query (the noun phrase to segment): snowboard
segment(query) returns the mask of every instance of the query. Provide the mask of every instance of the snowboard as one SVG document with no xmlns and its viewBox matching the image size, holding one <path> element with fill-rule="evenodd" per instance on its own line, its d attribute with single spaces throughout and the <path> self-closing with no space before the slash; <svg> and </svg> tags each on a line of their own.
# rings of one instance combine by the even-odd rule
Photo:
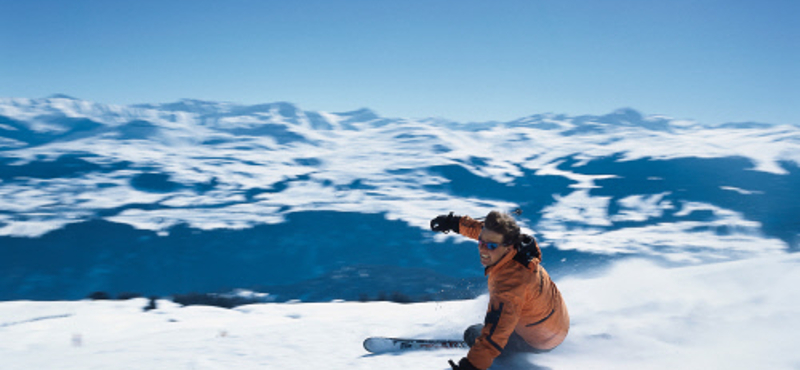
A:
<svg viewBox="0 0 800 370">
<path fill-rule="evenodd" d="M 364 348 L 371 353 L 381 353 L 416 350 L 427 350 L 457 348 L 469 348 L 466 342 L 459 340 L 431 339 L 415 339 L 397 338 L 371 337 L 366 339 L 363 343 Z"/>
</svg>

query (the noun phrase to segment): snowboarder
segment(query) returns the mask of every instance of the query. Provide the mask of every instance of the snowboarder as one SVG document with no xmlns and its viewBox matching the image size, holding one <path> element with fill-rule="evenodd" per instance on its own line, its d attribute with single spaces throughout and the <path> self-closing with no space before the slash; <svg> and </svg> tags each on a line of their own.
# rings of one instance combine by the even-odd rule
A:
<svg viewBox="0 0 800 370">
<path fill-rule="evenodd" d="M 490 299 L 484 323 L 471 326 L 464 332 L 464 339 L 470 347 L 469 353 L 456 364 L 450 359 L 450 364 L 454 370 L 488 369 L 496 357 L 512 353 L 526 352 L 531 353 L 543 353 L 551 350 L 564 341 L 569 328 L 569 316 L 564 300 L 555 284 L 541 265 L 541 251 L 535 239 L 529 235 L 522 234 L 515 220 L 507 214 L 492 210 L 482 222 L 468 216 L 442 215 L 433 219 L 430 224 L 432 230 L 446 233 L 453 231 L 469 238 L 477 240 L 481 264 L 485 267 Z"/>
</svg>

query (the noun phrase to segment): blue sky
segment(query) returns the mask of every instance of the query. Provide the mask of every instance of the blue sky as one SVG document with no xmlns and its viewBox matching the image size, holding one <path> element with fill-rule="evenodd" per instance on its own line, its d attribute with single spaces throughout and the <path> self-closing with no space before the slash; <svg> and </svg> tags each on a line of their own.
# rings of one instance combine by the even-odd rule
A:
<svg viewBox="0 0 800 370">
<path fill-rule="evenodd" d="M 631 0 L 416 0 L 176 1 L 0 0 L 0 97 L 43 97 L 57 92 L 97 102 L 120 104 L 171 102 L 184 98 L 237 102 L 245 104 L 287 101 L 306 109 L 338 112 L 367 107 L 389 117 L 442 117 L 460 121 L 508 120 L 536 113 L 601 114 L 628 106 L 649 114 L 664 114 L 711 124 L 732 121 L 751 121 L 800 124 L 800 25 L 800 0 L 697 0 L 653 1 Z"/>
</svg>

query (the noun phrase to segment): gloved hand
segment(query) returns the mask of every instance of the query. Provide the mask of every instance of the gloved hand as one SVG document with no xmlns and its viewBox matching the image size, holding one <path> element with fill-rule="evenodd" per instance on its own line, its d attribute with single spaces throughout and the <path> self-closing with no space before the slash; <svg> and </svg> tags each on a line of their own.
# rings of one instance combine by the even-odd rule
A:
<svg viewBox="0 0 800 370">
<path fill-rule="evenodd" d="M 452 211 L 447 215 L 441 215 L 431 220 L 430 224 L 431 230 L 435 231 L 439 231 L 445 233 L 452 231 L 459 232 L 459 224 L 461 217 L 459 216 L 455 216 Z"/>
<path fill-rule="evenodd" d="M 456 364 L 451 360 L 448 361 L 453 370 L 479 370 L 473 364 L 472 366 L 471 362 L 465 357 L 459 361 L 459 364 Z"/>
</svg>

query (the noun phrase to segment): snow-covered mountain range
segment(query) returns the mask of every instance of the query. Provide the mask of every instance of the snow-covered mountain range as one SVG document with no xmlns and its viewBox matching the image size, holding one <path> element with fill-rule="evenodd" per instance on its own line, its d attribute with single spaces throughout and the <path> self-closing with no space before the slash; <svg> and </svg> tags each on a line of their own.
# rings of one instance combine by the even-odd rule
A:
<svg viewBox="0 0 800 370">
<path fill-rule="evenodd" d="M 419 300 L 479 295 L 482 273 L 472 244 L 452 235 L 435 235 L 427 229 L 430 218 L 449 211 L 479 217 L 494 209 L 524 211 L 518 219 L 543 242 L 546 266 L 556 277 L 585 272 L 622 257 L 643 257 L 669 265 L 699 264 L 789 253 L 800 249 L 800 127 L 759 123 L 733 123 L 715 126 L 623 109 L 601 116 L 534 115 L 509 122 L 458 123 L 440 119 L 387 118 L 367 109 L 343 113 L 313 112 L 285 102 L 250 106 L 227 103 L 186 100 L 175 103 L 126 106 L 101 104 L 62 96 L 40 99 L 0 98 L 0 242 L 0 299 L 76 299 L 93 291 L 132 292 L 153 295 L 251 288 L 270 293 L 270 299 L 350 300 L 398 291 Z"/>
</svg>

